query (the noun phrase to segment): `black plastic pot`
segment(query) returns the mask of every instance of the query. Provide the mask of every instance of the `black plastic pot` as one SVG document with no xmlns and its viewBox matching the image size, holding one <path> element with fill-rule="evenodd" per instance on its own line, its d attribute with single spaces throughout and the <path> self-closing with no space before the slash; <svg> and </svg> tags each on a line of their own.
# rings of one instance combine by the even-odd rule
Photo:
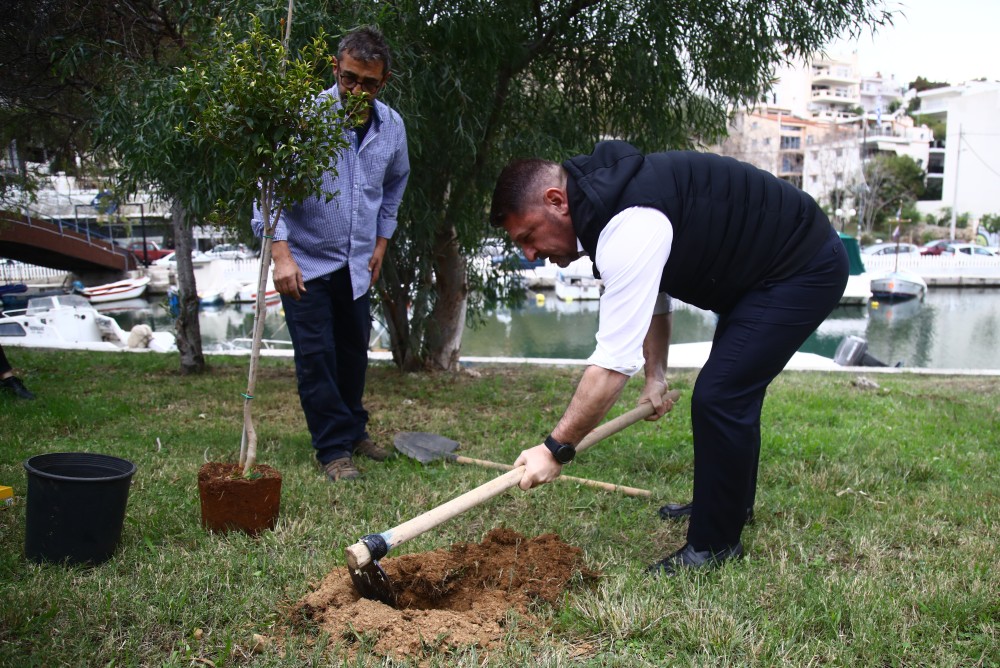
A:
<svg viewBox="0 0 1000 668">
<path fill-rule="evenodd" d="M 107 560 L 112 556 L 120 540 L 131 480 L 137 468 L 134 463 L 109 455 L 85 453 L 52 453 L 31 457 L 23 463 L 27 473 L 25 556 L 36 563 L 43 561 L 98 564 Z"/>
</svg>

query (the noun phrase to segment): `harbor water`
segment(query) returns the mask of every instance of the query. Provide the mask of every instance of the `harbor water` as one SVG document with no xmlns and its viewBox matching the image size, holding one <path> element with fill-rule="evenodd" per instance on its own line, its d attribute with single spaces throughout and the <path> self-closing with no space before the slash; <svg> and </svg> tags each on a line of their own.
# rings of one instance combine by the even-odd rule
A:
<svg viewBox="0 0 1000 668">
<path fill-rule="evenodd" d="M 1000 370 L 1000 291 L 995 288 L 932 288 L 923 302 L 911 301 L 838 307 L 800 349 L 832 359 L 839 343 L 848 335 L 866 339 L 869 354 L 887 364 L 931 369 Z M 532 293 L 522 307 L 488 312 L 480 325 L 466 328 L 461 353 L 468 356 L 586 359 L 592 352 L 598 324 L 598 301 L 560 301 L 551 290 Z M 239 345 L 251 337 L 254 312 L 253 304 L 243 304 L 204 309 L 199 316 L 205 350 L 222 349 Z M 147 300 L 133 300 L 105 310 L 127 330 L 136 324 L 147 323 L 158 329 L 172 329 L 173 318 L 164 301 L 154 296 Z M 712 340 L 716 319 L 715 314 L 677 302 L 675 309 L 672 342 L 686 343 Z M 279 300 L 268 304 L 264 338 L 281 343 L 289 340 Z"/>
</svg>

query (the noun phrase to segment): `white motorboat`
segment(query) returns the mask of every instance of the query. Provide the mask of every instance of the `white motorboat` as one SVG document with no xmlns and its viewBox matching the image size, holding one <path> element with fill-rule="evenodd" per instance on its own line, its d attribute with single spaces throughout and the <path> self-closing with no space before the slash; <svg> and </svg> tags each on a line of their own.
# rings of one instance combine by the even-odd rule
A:
<svg viewBox="0 0 1000 668">
<path fill-rule="evenodd" d="M 134 299 L 142 296 L 145 292 L 150 281 L 148 276 L 137 277 L 111 283 L 81 289 L 80 293 L 92 303 L 104 303 L 113 301 Z"/>
<path fill-rule="evenodd" d="M 921 302 L 926 295 L 927 285 L 922 277 L 912 272 L 906 271 L 893 271 L 881 276 L 876 277 L 871 280 L 871 291 L 873 299 L 891 302 L 914 299 Z"/>
<path fill-rule="evenodd" d="M 227 302 L 248 303 L 256 303 L 258 292 L 258 282 L 246 283 L 239 286 L 234 297 L 226 300 Z M 265 287 L 265 303 L 270 304 L 280 301 L 281 296 L 274 286 L 269 274 Z"/>
<path fill-rule="evenodd" d="M 593 271 L 593 264 L 589 257 L 584 256 L 571 263 L 566 267 L 557 271 L 555 278 L 555 293 L 558 298 L 566 301 L 583 300 L 595 300 L 600 299 L 603 286 L 601 279 L 595 277 Z"/>
<path fill-rule="evenodd" d="M 30 299 L 26 309 L 0 313 L 0 344 L 10 346 L 107 351 L 136 350 L 149 350 L 157 352 L 167 352 L 176 350 L 174 335 L 168 332 L 155 332 L 147 325 L 137 325 L 129 332 L 124 331 L 114 319 L 100 313 L 81 295 L 68 294 Z"/>
</svg>

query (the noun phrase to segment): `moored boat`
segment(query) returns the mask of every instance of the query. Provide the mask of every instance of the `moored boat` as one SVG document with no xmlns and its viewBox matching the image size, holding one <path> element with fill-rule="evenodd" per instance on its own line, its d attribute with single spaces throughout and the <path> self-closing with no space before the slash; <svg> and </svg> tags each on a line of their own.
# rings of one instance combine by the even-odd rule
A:
<svg viewBox="0 0 1000 668">
<path fill-rule="evenodd" d="M 595 300 L 600 299 L 603 286 L 601 279 L 594 277 L 593 264 L 589 257 L 583 256 L 556 272 L 554 288 L 556 296 L 564 301 L 585 300 Z"/>
<path fill-rule="evenodd" d="M 888 302 L 915 299 L 921 302 L 926 295 L 927 285 L 923 278 L 914 273 L 906 271 L 894 271 L 881 276 L 877 276 L 871 280 L 871 290 L 873 299 L 883 300 Z"/>
<path fill-rule="evenodd" d="M 174 335 L 168 332 L 155 332 L 147 325 L 137 325 L 128 332 L 124 331 L 113 318 L 100 313 L 81 295 L 66 294 L 30 299 L 26 309 L 0 313 L 0 345 L 12 346 L 107 351 L 134 350 L 150 350 L 158 352 L 167 352 L 176 349 Z"/>
<path fill-rule="evenodd" d="M 900 245 L 900 225 L 910 220 L 901 219 L 897 212 L 897 226 L 893 233 L 895 248 L 889 247 L 894 257 L 893 271 L 872 278 L 871 283 L 872 299 L 889 302 L 915 299 L 921 302 L 927 294 L 927 284 L 921 276 L 913 272 L 899 269 Z"/>
<path fill-rule="evenodd" d="M 92 303 L 101 303 L 139 298 L 144 294 L 150 281 L 148 275 L 136 278 L 131 278 L 107 284 L 85 288 L 78 291 Z"/>
</svg>

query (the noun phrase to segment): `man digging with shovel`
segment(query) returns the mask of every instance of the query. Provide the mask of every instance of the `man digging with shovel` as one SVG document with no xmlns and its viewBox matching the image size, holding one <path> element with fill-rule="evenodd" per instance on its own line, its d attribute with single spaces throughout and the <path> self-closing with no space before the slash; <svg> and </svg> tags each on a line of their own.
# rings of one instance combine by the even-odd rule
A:
<svg viewBox="0 0 1000 668">
<path fill-rule="evenodd" d="M 649 573 L 671 575 L 682 569 L 711 569 L 743 555 L 741 533 L 754 502 L 760 443 L 760 416 L 766 388 L 801 345 L 839 303 L 848 277 L 848 260 L 841 240 L 814 200 L 796 187 L 748 164 L 709 154 L 677 151 L 644 155 L 624 141 L 599 142 L 591 155 L 576 156 L 560 164 L 539 159 L 515 160 L 502 171 L 493 195 L 490 222 L 505 229 L 529 260 L 546 259 L 564 267 L 586 252 L 604 281 L 596 349 L 564 414 L 544 443 L 522 452 L 514 464 L 526 467 L 518 485 L 525 490 L 554 480 L 575 455 L 574 446 L 603 419 L 630 377 L 645 367 L 645 384 L 639 400 L 653 405 L 655 420 L 673 407 L 671 401 L 660 397 L 666 383 L 664 317 L 656 306 L 661 292 L 719 315 L 710 356 L 699 375 L 691 399 L 695 463 L 692 513 L 685 546 L 648 567 Z"/>
</svg>

